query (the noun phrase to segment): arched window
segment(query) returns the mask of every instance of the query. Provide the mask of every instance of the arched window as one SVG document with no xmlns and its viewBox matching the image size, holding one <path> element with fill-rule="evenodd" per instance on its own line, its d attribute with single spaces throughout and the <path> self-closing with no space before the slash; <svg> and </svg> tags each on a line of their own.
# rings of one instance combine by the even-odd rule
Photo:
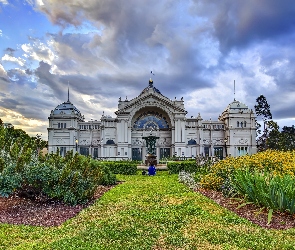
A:
<svg viewBox="0 0 295 250">
<path fill-rule="evenodd" d="M 238 128 L 240 124 L 238 120 L 237 122 L 237 126 Z"/>
<path fill-rule="evenodd" d="M 245 120 L 244 123 L 244 127 L 246 127 L 247 122 Z"/>
<path fill-rule="evenodd" d="M 160 129 L 168 129 L 169 127 L 168 121 L 167 121 L 166 117 L 159 113 L 154 111 L 146 111 L 148 112 L 144 112 L 141 114 L 139 116 L 135 121 L 133 125 L 134 128 L 137 129 L 151 129 L 155 130 Z"/>
<path fill-rule="evenodd" d="M 112 145 L 116 143 L 112 140 L 109 140 L 105 143 L 108 145 Z"/>
<path fill-rule="evenodd" d="M 196 141 L 192 139 L 188 141 L 188 145 L 196 145 Z"/>
</svg>

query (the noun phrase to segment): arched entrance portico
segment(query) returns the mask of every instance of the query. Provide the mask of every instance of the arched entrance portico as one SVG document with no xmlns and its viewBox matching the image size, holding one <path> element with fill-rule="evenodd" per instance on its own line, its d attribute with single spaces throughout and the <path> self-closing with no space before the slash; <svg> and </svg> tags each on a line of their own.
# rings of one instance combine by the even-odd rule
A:
<svg viewBox="0 0 295 250">
<path fill-rule="evenodd" d="M 133 116 L 131 120 L 131 130 L 132 152 L 132 159 L 137 160 L 144 161 L 147 153 L 146 144 L 145 140 L 141 139 L 151 135 L 159 137 L 156 142 L 156 150 L 157 160 L 160 160 L 162 158 L 171 156 L 172 148 L 172 127 L 171 120 L 169 116 L 166 111 L 160 108 L 155 106 L 149 107 L 144 107 L 136 111 Z"/>
</svg>

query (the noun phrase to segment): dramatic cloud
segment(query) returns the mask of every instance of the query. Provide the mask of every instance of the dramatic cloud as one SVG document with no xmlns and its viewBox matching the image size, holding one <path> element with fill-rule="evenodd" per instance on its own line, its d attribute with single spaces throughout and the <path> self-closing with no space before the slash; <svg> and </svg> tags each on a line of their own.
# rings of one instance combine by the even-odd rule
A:
<svg viewBox="0 0 295 250">
<path fill-rule="evenodd" d="M 221 51 L 228 51 L 234 48 L 244 47 L 254 42 L 259 42 L 266 39 L 276 39 L 280 36 L 294 31 L 295 27 L 295 6 L 293 0 L 285 0 L 281 1 L 273 0 L 267 0 L 233 1 L 229 0 L 221 1 L 215 0 L 210 2 L 203 0 L 195 0 L 196 5 L 194 6 L 193 10 L 196 15 L 202 16 L 212 23 L 214 28 L 214 34 L 220 43 Z"/>
<path fill-rule="evenodd" d="M 152 77 L 155 85 L 164 95 L 171 99 L 183 97 L 189 116 L 197 116 L 199 112 L 204 119 L 217 119 L 220 114 L 234 98 L 254 108 L 256 98 L 261 94 L 265 95 L 271 106 L 274 118 L 287 124 L 293 123 L 295 99 L 295 54 L 293 46 L 295 39 L 295 6 L 292 0 L 207 1 L 203 0 L 176 1 L 170 0 L 157 1 L 91 0 L 87 1 L 77 0 L 60 1 L 56 0 L 27 0 L 23 3 L 15 2 L 11 8 L 7 1 L 1 1 L 3 12 L 9 17 L 13 16 L 17 10 L 24 14 L 23 26 L 16 19 L 1 27 L 0 36 L 1 59 L 0 64 L 0 106 L 7 111 L 3 120 L 9 121 L 8 111 L 20 114 L 18 122 L 27 128 L 28 122 L 20 122 L 31 120 L 37 121 L 38 131 L 46 135 L 46 123 L 49 112 L 59 104 L 67 100 L 68 84 L 70 88 L 70 99 L 88 120 L 99 119 L 103 111 L 109 115 L 114 115 L 119 97 L 131 99 L 137 96 L 148 84 L 148 79 Z M 150 74 L 151 69 L 156 75 Z M 35 130 L 30 128 L 31 134 Z"/>
<path fill-rule="evenodd" d="M 32 43 L 34 44 L 25 44 L 21 45 L 22 50 L 26 53 L 23 56 L 29 60 L 43 61 L 49 63 L 51 63 L 55 58 L 54 52 L 52 51 L 50 47 L 47 46 L 38 40 L 36 40 Z M 48 44 L 52 43 L 50 42 L 52 41 L 48 41 Z"/>
<path fill-rule="evenodd" d="M 2 77 L 7 75 L 7 73 L 1 64 L 0 65 L 0 78 L 2 75 Z"/>
<path fill-rule="evenodd" d="M 8 61 L 13 62 L 21 66 L 24 66 L 25 62 L 25 60 L 21 58 L 17 58 L 9 55 L 7 54 L 6 54 L 2 57 L 2 61 Z"/>
</svg>

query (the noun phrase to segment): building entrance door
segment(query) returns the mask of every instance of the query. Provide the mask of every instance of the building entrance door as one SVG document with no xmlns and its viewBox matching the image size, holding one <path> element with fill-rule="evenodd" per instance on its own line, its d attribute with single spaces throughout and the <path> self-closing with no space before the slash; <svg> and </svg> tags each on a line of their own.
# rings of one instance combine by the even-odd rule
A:
<svg viewBox="0 0 295 250">
<path fill-rule="evenodd" d="M 160 148 L 160 159 L 165 158 L 169 158 L 170 156 L 170 148 Z"/>
<path fill-rule="evenodd" d="M 132 148 L 132 160 L 141 161 L 142 161 L 142 154 L 140 148 Z"/>
<path fill-rule="evenodd" d="M 214 156 L 218 157 L 221 161 L 223 158 L 223 147 L 214 147 Z"/>
</svg>

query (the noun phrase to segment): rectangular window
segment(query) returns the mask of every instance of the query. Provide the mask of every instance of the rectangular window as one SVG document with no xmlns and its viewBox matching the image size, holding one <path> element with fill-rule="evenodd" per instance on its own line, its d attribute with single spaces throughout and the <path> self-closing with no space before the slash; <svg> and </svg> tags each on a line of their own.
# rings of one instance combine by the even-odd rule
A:
<svg viewBox="0 0 295 250">
<path fill-rule="evenodd" d="M 219 158 L 221 161 L 223 158 L 223 147 L 214 147 L 214 156 Z"/>
<path fill-rule="evenodd" d="M 60 128 L 60 123 L 58 123 L 58 128 Z"/>
<path fill-rule="evenodd" d="M 98 158 L 98 148 L 94 148 L 94 155 L 93 156 L 95 159 Z"/>
<path fill-rule="evenodd" d="M 89 154 L 89 148 L 87 147 L 80 147 L 80 154 L 83 155 L 88 156 Z"/>
<path fill-rule="evenodd" d="M 204 156 L 209 156 L 209 147 L 204 147 Z"/>
<path fill-rule="evenodd" d="M 166 158 L 170 157 L 170 148 L 160 148 L 160 159 L 165 158 Z"/>
<path fill-rule="evenodd" d="M 247 154 L 247 152 L 248 148 L 246 147 L 239 147 L 237 148 L 238 152 L 238 156 L 242 156 Z"/>
<path fill-rule="evenodd" d="M 64 123 L 64 128 L 66 128 L 66 123 Z"/>
<path fill-rule="evenodd" d="M 60 149 L 60 156 L 64 157 L 66 154 L 66 147 L 62 147 L 58 148 Z"/>
</svg>

